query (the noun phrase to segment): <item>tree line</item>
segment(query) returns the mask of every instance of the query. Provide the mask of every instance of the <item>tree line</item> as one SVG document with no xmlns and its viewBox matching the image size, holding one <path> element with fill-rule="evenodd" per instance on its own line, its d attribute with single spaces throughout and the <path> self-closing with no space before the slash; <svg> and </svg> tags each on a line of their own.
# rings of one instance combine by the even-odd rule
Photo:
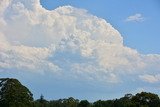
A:
<svg viewBox="0 0 160 107">
<path fill-rule="evenodd" d="M 63 99 L 53 100 L 47 101 L 42 94 L 39 99 L 35 100 L 33 99 L 33 95 L 28 88 L 24 86 L 16 79 L 4 78 L 0 78 L 0 107 L 160 107 L 160 100 L 158 95 L 153 93 L 148 92 L 144 92 L 138 93 L 135 95 L 129 94 L 123 95 L 125 96 L 118 99 L 108 100 L 100 100 L 93 102 L 92 103 L 87 100 L 79 100 L 72 97 L 67 98 Z"/>
</svg>

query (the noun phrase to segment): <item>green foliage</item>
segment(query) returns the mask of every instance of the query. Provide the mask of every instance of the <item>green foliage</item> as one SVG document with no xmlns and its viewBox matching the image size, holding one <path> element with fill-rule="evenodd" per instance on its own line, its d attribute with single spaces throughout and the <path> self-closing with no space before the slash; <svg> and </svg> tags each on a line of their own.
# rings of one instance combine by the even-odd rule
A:
<svg viewBox="0 0 160 107">
<path fill-rule="evenodd" d="M 0 88 L 1 86 L 0 95 L 0 107 L 31 107 L 32 105 L 33 100 L 32 93 L 24 86 L 17 80 L 15 79 L 11 79 L 5 78 L 7 79 L 0 79 Z"/>
<path fill-rule="evenodd" d="M 93 107 L 160 107 L 160 100 L 158 96 L 158 95 L 152 93 L 142 92 L 140 93 L 139 93 L 134 96 L 131 94 L 127 94 L 123 97 L 119 99 L 112 100 L 102 101 L 100 100 L 93 103 Z"/>
<path fill-rule="evenodd" d="M 158 95 L 152 93 L 142 92 L 141 93 L 137 93 L 134 97 L 133 95 L 132 101 L 138 106 L 149 107 L 160 107 L 160 100 L 158 96 Z"/>
<path fill-rule="evenodd" d="M 43 95 L 42 95 L 39 97 L 41 98 L 35 101 L 34 102 L 33 106 L 36 107 L 49 107 L 49 102 L 46 100 L 45 100 Z"/>
<path fill-rule="evenodd" d="M 67 107 L 77 107 L 77 106 L 79 102 L 79 100 L 72 98 L 74 97 L 69 97 L 71 98 L 65 99 L 63 100 L 63 104 Z"/>
<path fill-rule="evenodd" d="M 40 99 L 36 100 L 34 103 L 34 107 L 78 107 L 79 101 L 79 100 L 72 98 L 74 97 L 70 97 L 67 99 L 62 99 L 56 100 L 48 101 L 44 99 L 43 100 L 41 96 Z"/>
<path fill-rule="evenodd" d="M 86 100 L 81 100 L 79 104 L 78 103 L 78 107 L 90 107 L 90 103 Z"/>
</svg>

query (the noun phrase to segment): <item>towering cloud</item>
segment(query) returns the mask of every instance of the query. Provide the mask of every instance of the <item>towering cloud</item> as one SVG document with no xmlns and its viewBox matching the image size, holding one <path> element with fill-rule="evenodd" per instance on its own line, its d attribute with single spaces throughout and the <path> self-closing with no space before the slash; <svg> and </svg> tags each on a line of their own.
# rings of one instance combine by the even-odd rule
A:
<svg viewBox="0 0 160 107">
<path fill-rule="evenodd" d="M 84 78 L 88 80 L 96 80 L 106 82 L 117 82 L 121 80 L 121 75 L 127 74 L 130 75 L 134 74 L 141 75 L 144 73 L 148 73 L 151 69 L 155 75 L 160 68 L 160 55 L 143 55 L 138 52 L 134 49 L 132 49 L 123 45 L 123 39 L 120 33 L 115 29 L 107 22 L 103 19 L 99 18 L 88 13 L 86 10 L 75 8 L 71 6 L 63 6 L 51 11 L 44 9 L 40 4 L 40 0 L 1 0 L 0 7 L 0 70 L 5 69 L 11 71 L 13 69 L 46 73 L 44 72 L 50 71 L 54 73 L 54 74 L 59 73 L 67 78 L 71 77 L 75 79 L 79 79 Z"/>
</svg>

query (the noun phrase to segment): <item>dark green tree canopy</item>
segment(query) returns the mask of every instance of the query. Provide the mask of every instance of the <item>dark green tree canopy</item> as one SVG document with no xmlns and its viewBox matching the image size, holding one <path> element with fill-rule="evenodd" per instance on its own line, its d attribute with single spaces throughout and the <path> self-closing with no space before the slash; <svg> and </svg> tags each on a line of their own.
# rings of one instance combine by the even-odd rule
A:
<svg viewBox="0 0 160 107">
<path fill-rule="evenodd" d="M 160 104 L 160 100 L 158 96 L 158 95 L 152 93 L 142 92 L 141 93 L 137 93 L 134 97 L 133 95 L 132 101 L 136 103 L 138 107 L 138 105 L 143 105 L 145 106 L 148 105 L 150 107 L 158 107 L 156 106 Z"/>
<path fill-rule="evenodd" d="M 29 90 L 29 89 L 22 85 L 17 79 L 1 78 L 0 81 L 0 105 L 1 105 L 0 107 L 30 107 L 33 101 L 32 93 Z"/>
<path fill-rule="evenodd" d="M 86 100 L 81 100 L 79 104 L 78 103 L 78 107 L 90 107 L 90 103 Z"/>
</svg>

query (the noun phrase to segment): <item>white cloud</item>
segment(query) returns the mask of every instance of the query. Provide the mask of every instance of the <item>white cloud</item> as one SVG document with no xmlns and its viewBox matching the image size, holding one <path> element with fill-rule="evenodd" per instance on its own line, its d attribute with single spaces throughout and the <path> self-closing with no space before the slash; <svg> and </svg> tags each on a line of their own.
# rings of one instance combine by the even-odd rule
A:
<svg viewBox="0 0 160 107">
<path fill-rule="evenodd" d="M 18 69 L 22 70 L 38 72 L 43 73 L 43 72 L 48 70 L 54 72 L 56 72 L 60 70 L 59 67 L 48 61 L 47 60 L 48 56 L 53 52 L 48 48 L 44 48 L 30 47 L 22 45 L 17 46 L 13 46 L 6 41 L 5 40 L 4 41 L 2 36 L 0 36 L 2 39 L 1 43 L 0 44 L 0 68 L 11 69 Z"/>
<path fill-rule="evenodd" d="M 107 72 L 105 69 L 98 67 L 93 64 L 89 63 L 90 64 L 84 63 L 86 64 L 73 64 L 72 66 L 72 70 L 71 70 L 74 74 L 74 76 L 79 76 L 76 78 L 84 78 L 85 80 L 92 81 L 96 80 L 106 83 L 117 83 L 121 82 L 121 81 L 118 76 L 114 73 L 111 72 L 110 74 L 108 70 Z"/>
<path fill-rule="evenodd" d="M 120 79 L 120 75 L 127 74 L 131 74 L 144 73 L 138 71 L 143 71 L 147 69 L 158 70 L 160 63 L 160 55 L 143 55 L 139 53 L 134 49 L 132 49 L 123 45 L 123 39 L 120 33 L 115 29 L 107 22 L 103 19 L 97 17 L 90 14 L 85 10 L 75 8 L 71 6 L 63 6 L 51 11 L 45 9 L 40 5 L 39 0 L 10 0 L 6 1 L 4 0 L 1 2 L 3 6 L 0 9 L 1 15 L 0 19 L 4 19 L 0 23 L 3 22 L 4 24 L 0 26 L 0 33 L 0 65 L 1 69 L 9 69 L 11 70 L 15 68 L 18 69 L 31 71 L 38 72 L 44 72 L 48 71 L 55 72 L 60 72 L 66 76 L 77 77 L 85 78 L 85 79 L 89 78 L 94 81 L 95 80 L 113 83 L 117 83 Z M 142 18 L 138 14 L 137 20 Z"/>
<path fill-rule="evenodd" d="M 160 82 L 160 74 L 154 75 L 144 74 L 146 75 L 140 75 L 139 78 L 144 81 L 146 82 L 153 83 Z"/>
<path fill-rule="evenodd" d="M 144 21 L 145 18 L 142 16 L 142 14 L 137 13 L 137 14 L 129 16 L 130 17 L 127 17 L 125 21 L 129 22 L 133 22 L 131 21 L 136 22 L 140 22 Z"/>
</svg>

